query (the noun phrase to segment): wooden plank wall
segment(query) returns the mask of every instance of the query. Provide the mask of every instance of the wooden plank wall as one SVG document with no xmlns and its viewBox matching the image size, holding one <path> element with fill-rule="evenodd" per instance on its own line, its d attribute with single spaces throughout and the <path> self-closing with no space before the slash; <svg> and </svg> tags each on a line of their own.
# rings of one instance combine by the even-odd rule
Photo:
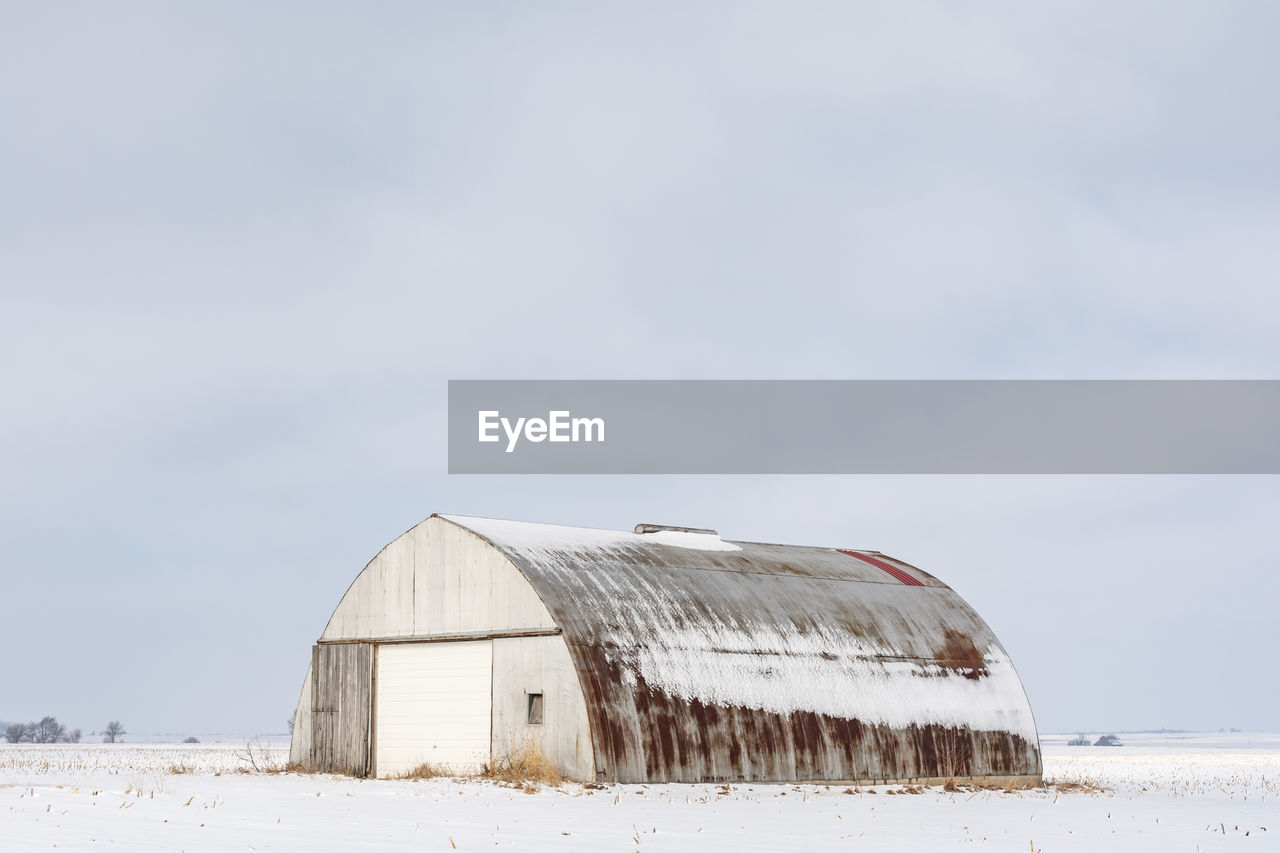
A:
<svg viewBox="0 0 1280 853">
<path fill-rule="evenodd" d="M 344 643 L 313 646 L 312 661 L 311 758 L 315 771 L 365 776 L 369 769 L 370 712 L 372 690 L 374 648 L 372 644 Z"/>
</svg>

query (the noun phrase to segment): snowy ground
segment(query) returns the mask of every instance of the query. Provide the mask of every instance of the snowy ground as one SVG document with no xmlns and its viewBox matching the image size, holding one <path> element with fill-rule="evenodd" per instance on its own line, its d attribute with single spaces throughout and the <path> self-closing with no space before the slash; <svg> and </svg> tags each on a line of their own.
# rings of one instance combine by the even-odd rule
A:
<svg viewBox="0 0 1280 853">
<path fill-rule="evenodd" d="M 1052 787 L 1031 791 L 898 794 L 898 785 L 849 793 L 842 787 L 771 785 L 621 786 L 592 789 L 573 784 L 532 793 L 478 782 L 355 780 L 337 777 L 243 772 L 248 756 L 243 744 L 0 746 L 0 850 L 41 850 L 455 850 L 869 850 L 922 851 L 956 847 L 1003 851 L 1280 851 L 1280 735 L 1122 736 L 1124 747 L 1066 747 L 1067 735 L 1044 737 L 1046 773 L 1051 782 L 1088 782 L 1108 787 L 1101 793 L 1069 792 Z M 253 760 L 283 760 L 284 748 L 276 744 L 254 754 Z"/>
</svg>

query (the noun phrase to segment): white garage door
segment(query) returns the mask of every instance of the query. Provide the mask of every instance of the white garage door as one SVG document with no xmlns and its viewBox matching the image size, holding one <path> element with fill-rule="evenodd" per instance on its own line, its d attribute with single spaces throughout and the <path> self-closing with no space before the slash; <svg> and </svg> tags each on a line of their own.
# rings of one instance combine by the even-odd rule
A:
<svg viewBox="0 0 1280 853">
<path fill-rule="evenodd" d="M 377 777 L 385 778 L 406 774 L 425 762 L 457 772 L 478 770 L 490 758 L 492 657 L 492 641 L 479 641 L 381 645 L 377 654 L 375 728 Z"/>
</svg>

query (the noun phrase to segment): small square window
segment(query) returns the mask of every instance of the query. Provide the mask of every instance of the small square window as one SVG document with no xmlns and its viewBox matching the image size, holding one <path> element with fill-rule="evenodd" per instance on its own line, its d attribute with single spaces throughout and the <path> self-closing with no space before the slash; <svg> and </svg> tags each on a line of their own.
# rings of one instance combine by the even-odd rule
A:
<svg viewBox="0 0 1280 853">
<path fill-rule="evenodd" d="M 543 722 L 543 693 L 529 693 L 527 696 L 527 723 L 531 725 L 541 725 Z"/>
</svg>

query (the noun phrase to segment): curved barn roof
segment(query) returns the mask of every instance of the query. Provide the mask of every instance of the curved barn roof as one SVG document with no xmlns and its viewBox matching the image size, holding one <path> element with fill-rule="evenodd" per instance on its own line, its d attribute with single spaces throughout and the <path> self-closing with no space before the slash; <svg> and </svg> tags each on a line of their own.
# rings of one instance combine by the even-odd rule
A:
<svg viewBox="0 0 1280 853">
<path fill-rule="evenodd" d="M 793 779 L 898 779 L 950 776 L 1040 776 L 1041 768 L 1036 727 L 1022 686 L 1008 656 L 984 621 L 953 590 L 927 572 L 878 552 L 726 541 L 711 533 L 658 528 L 652 532 L 619 532 L 446 515 L 440 517 L 489 541 L 522 572 L 563 633 L 579 674 L 595 740 L 596 766 L 603 777 L 620 780 Z"/>
</svg>

